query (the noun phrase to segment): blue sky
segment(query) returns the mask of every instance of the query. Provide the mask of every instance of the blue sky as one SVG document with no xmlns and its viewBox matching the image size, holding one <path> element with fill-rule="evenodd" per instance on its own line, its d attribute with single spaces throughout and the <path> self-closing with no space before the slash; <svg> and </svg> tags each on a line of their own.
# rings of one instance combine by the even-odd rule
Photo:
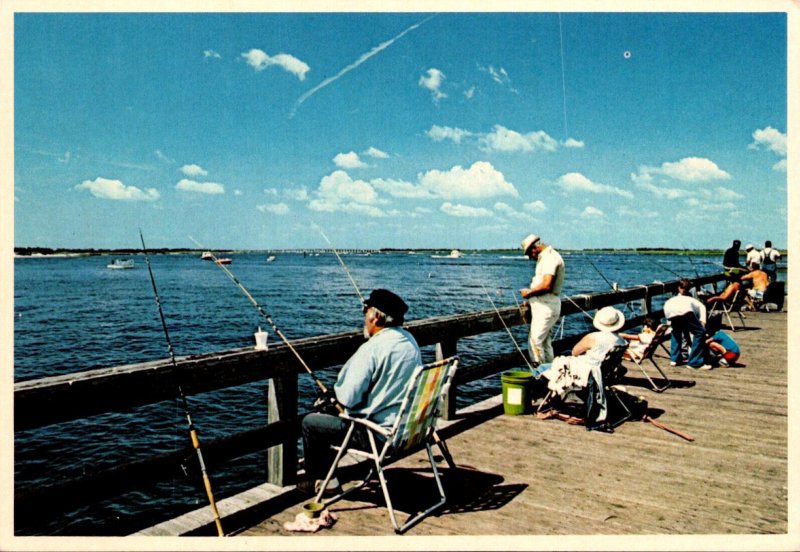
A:
<svg viewBox="0 0 800 552">
<path fill-rule="evenodd" d="M 137 248 L 140 227 L 150 247 L 196 247 L 188 235 L 210 248 L 270 249 L 327 246 L 315 224 L 339 247 L 511 248 L 531 231 L 560 248 L 624 247 L 726 248 L 734 238 L 760 245 L 769 238 L 779 247 L 787 246 L 787 13 L 162 13 L 18 13 L 14 14 L 14 246 Z"/>
</svg>

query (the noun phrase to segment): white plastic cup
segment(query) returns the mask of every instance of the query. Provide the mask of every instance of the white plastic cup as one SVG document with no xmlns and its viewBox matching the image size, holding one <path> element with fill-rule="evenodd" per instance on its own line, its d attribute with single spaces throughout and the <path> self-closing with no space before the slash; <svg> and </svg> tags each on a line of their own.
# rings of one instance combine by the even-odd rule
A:
<svg viewBox="0 0 800 552">
<path fill-rule="evenodd" d="M 267 350 L 268 348 L 267 341 L 268 333 L 264 331 L 259 327 L 258 330 L 254 334 L 256 344 L 255 346 L 255 350 Z"/>
</svg>

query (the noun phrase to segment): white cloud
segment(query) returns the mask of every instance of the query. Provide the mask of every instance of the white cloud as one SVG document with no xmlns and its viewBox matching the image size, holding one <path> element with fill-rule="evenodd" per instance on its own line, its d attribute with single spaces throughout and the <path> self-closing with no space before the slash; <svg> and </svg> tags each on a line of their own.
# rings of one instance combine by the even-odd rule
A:
<svg viewBox="0 0 800 552">
<path fill-rule="evenodd" d="M 58 162 L 68 164 L 71 158 L 71 152 L 67 151 L 68 152 L 65 152 L 63 156 L 58 158 Z"/>
<path fill-rule="evenodd" d="M 524 209 L 532 213 L 539 213 L 543 212 L 547 210 L 546 206 L 543 201 L 539 200 L 534 201 L 523 204 Z"/>
<path fill-rule="evenodd" d="M 688 197 L 692 195 L 691 191 L 680 188 L 676 188 L 664 186 L 659 186 L 653 183 L 652 178 L 642 177 L 639 175 L 632 174 L 631 176 L 638 188 L 652 193 L 658 197 L 673 200 Z"/>
<path fill-rule="evenodd" d="M 433 99 L 436 104 L 439 100 L 447 97 L 447 95 L 440 90 L 443 80 L 447 78 L 441 71 L 435 68 L 431 68 L 427 70 L 426 75 L 421 76 L 418 82 L 420 86 L 429 90 L 432 94 Z"/>
<path fill-rule="evenodd" d="M 608 185 L 593 182 L 582 174 L 573 172 L 565 174 L 558 178 L 556 184 L 566 191 L 571 192 L 609 193 L 619 195 L 623 197 L 632 198 L 633 194 L 626 190 Z"/>
<path fill-rule="evenodd" d="M 221 55 L 213 50 L 209 49 L 205 50 L 204 49 L 203 56 L 205 60 L 206 58 L 206 60 L 210 58 L 215 59 L 221 59 Z"/>
<path fill-rule="evenodd" d="M 288 188 L 283 191 L 284 197 L 292 200 L 299 201 L 304 201 L 308 200 L 309 196 L 308 191 L 304 186 L 299 188 Z"/>
<path fill-rule="evenodd" d="M 685 182 L 704 182 L 714 180 L 721 180 L 730 179 L 731 175 L 717 166 L 713 161 L 705 158 L 692 157 L 688 157 L 676 162 L 665 162 L 659 167 L 644 167 L 640 168 L 640 173 L 644 173 L 652 175 L 662 175 L 677 180 Z"/>
<path fill-rule="evenodd" d="M 270 56 L 260 49 L 253 49 L 240 55 L 245 58 L 248 64 L 253 67 L 256 71 L 261 71 L 270 66 L 275 65 L 297 76 L 300 81 L 305 80 L 305 75 L 311 69 L 306 63 L 289 54 L 279 53 L 274 56 Z"/>
<path fill-rule="evenodd" d="M 463 138 L 472 136 L 471 132 L 463 129 L 444 126 L 433 125 L 426 133 L 428 137 L 437 142 L 440 142 L 446 139 L 452 140 L 456 144 L 460 143 Z"/>
<path fill-rule="evenodd" d="M 479 208 L 458 204 L 453 204 L 449 202 L 446 202 L 441 205 L 440 209 L 442 212 L 451 216 L 460 217 L 476 218 L 483 217 L 491 217 L 493 213 L 489 210 L 484 208 Z"/>
<path fill-rule="evenodd" d="M 568 138 L 567 140 L 563 142 L 564 147 L 569 148 L 583 148 L 586 144 L 582 141 L 577 140 L 573 138 Z"/>
<path fill-rule="evenodd" d="M 496 212 L 510 218 L 522 220 L 527 220 L 531 218 L 530 215 L 515 209 L 509 205 L 503 202 L 496 202 L 493 207 Z"/>
<path fill-rule="evenodd" d="M 242 190 L 238 189 L 235 189 L 233 193 L 234 193 L 235 196 L 242 196 L 243 194 Z"/>
<path fill-rule="evenodd" d="M 463 92 L 464 96 L 468 99 L 472 99 L 474 96 L 475 90 L 475 86 L 473 86 Z"/>
<path fill-rule="evenodd" d="M 491 65 L 487 67 L 483 67 L 479 66 L 479 69 L 489 74 L 494 82 L 509 89 L 512 93 L 519 93 L 516 89 L 512 87 L 510 78 L 506 70 L 502 67 L 496 68 Z"/>
<path fill-rule="evenodd" d="M 275 204 L 265 204 L 257 205 L 257 209 L 262 212 L 267 213 L 278 215 L 284 215 L 289 214 L 290 210 L 287 204 L 283 203 L 279 203 Z"/>
<path fill-rule="evenodd" d="M 752 149 L 759 149 L 762 145 L 780 156 L 786 157 L 787 153 L 787 135 L 770 126 L 754 131 L 752 135 L 754 142 L 747 146 Z"/>
<path fill-rule="evenodd" d="M 225 190 L 222 184 L 211 182 L 206 182 L 202 183 L 187 179 L 182 179 L 176 184 L 175 188 L 178 190 L 196 193 L 211 194 L 223 194 Z"/>
<path fill-rule="evenodd" d="M 478 161 L 467 169 L 457 165 L 453 167 L 448 171 L 431 170 L 423 174 L 419 178 L 420 185 L 434 194 L 445 199 L 464 198 L 486 198 L 501 195 L 510 195 L 517 198 L 519 194 L 513 184 L 506 181 L 505 176 L 488 162 Z"/>
<path fill-rule="evenodd" d="M 357 153 L 353 151 L 346 153 L 339 153 L 333 158 L 333 162 L 339 167 L 347 169 L 362 168 L 369 166 L 362 161 Z"/>
<path fill-rule="evenodd" d="M 207 176 L 208 172 L 201 167 L 195 164 L 191 164 L 189 165 L 185 165 L 180 168 L 181 172 L 188 176 Z"/>
<path fill-rule="evenodd" d="M 504 152 L 529 151 L 535 151 L 542 150 L 551 152 L 556 150 L 558 143 L 544 131 L 539 131 L 522 134 L 498 124 L 493 127 L 493 131 L 485 135 L 481 140 L 482 148 L 487 151 L 500 151 Z"/>
<path fill-rule="evenodd" d="M 389 158 L 389 154 L 378 149 L 374 147 L 370 147 L 362 153 L 362 154 L 375 158 L 384 159 Z"/>
<path fill-rule="evenodd" d="M 772 167 L 774 171 L 781 172 L 786 172 L 787 170 L 787 160 L 783 159 L 779 161 Z"/>
<path fill-rule="evenodd" d="M 591 206 L 587 206 L 580 215 L 581 218 L 599 218 L 604 217 L 603 211 L 597 208 Z"/>
<path fill-rule="evenodd" d="M 78 190 L 87 190 L 96 197 L 105 199 L 129 201 L 154 201 L 160 199 L 160 194 L 157 189 L 153 188 L 143 190 L 135 186 L 127 186 L 119 180 L 115 180 L 98 177 L 94 181 L 86 180 L 74 188 Z"/>
<path fill-rule="evenodd" d="M 370 184 L 376 189 L 382 191 L 393 197 L 423 199 L 437 197 L 429 190 L 425 189 L 418 185 L 407 181 L 391 179 L 379 179 L 370 180 Z"/>
<path fill-rule="evenodd" d="M 364 214 L 368 216 L 377 217 L 385 216 L 384 212 L 375 205 L 387 202 L 379 198 L 377 192 L 368 182 L 361 180 L 353 180 L 345 171 L 337 170 L 321 179 L 319 188 L 315 193 L 315 198 L 310 201 L 309 208 L 316 211 L 331 212 L 339 211 Z"/>
</svg>

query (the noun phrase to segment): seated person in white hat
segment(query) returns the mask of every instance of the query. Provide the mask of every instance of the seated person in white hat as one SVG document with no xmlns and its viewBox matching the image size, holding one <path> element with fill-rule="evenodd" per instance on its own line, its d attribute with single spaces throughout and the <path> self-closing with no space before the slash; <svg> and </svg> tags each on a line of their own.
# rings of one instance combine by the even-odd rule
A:
<svg viewBox="0 0 800 552">
<path fill-rule="evenodd" d="M 545 377 L 548 381 L 548 389 L 563 398 L 570 391 L 584 388 L 588 383 L 590 375 L 594 378 L 599 390 L 603 390 L 603 382 L 600 367 L 608 352 L 616 346 L 626 346 L 626 341 L 615 333 L 625 324 L 624 314 L 614 307 L 608 306 L 598 310 L 593 319 L 593 325 L 598 331 L 586 334 L 573 348 L 571 356 L 558 356 L 549 364 L 543 364 L 533 370 L 534 378 Z M 599 403 L 600 411 L 596 421 L 604 421 L 606 414 L 605 396 L 602 392 Z"/>
</svg>

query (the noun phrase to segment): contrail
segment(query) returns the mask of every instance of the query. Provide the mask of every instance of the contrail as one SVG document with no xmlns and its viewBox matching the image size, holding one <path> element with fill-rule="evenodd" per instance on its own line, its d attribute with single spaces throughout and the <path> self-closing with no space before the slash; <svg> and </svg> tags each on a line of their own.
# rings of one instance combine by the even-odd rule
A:
<svg viewBox="0 0 800 552">
<path fill-rule="evenodd" d="M 324 80 L 316 86 L 302 95 L 298 100 L 289 117 L 293 117 L 300 105 L 317 92 L 322 89 L 331 84 L 369 59 L 380 52 L 386 49 L 403 36 L 419 27 L 437 15 L 437 13 L 406 29 L 393 38 L 386 41 L 373 48 L 368 52 L 362 55 L 353 63 L 347 66 L 335 75 Z"/>
</svg>

